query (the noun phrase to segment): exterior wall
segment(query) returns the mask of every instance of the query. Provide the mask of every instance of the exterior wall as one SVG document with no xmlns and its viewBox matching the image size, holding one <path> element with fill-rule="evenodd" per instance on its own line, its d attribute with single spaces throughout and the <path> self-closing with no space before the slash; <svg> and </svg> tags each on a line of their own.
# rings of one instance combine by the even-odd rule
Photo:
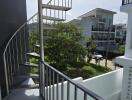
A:
<svg viewBox="0 0 132 100">
<path fill-rule="evenodd" d="M 91 31 L 92 27 L 92 19 L 90 18 L 84 18 L 81 20 L 81 24 L 80 24 L 83 30 L 82 34 L 85 36 L 92 38 L 91 37 L 91 33 L 92 29 Z"/>
<path fill-rule="evenodd" d="M 6 45 L 8 41 L 12 35 L 21 25 L 25 23 L 27 19 L 26 8 L 26 0 L 11 0 L 13 1 L 7 0 L 1 0 L 0 3 L 0 14 L 1 12 L 0 17 L 0 80 L 2 96 L 3 97 L 8 96 L 6 95 L 10 92 L 7 89 L 6 82 L 7 84 L 6 75 L 5 77 L 6 73 L 5 75 L 6 72 L 4 67 L 3 56 L 3 52 Z"/>
<path fill-rule="evenodd" d="M 80 22 L 82 24 L 80 24 L 83 30 L 82 34 L 87 37 L 89 37 L 94 40 L 95 40 L 95 41 L 97 45 L 97 46 L 96 50 L 103 51 L 107 50 L 106 49 L 106 45 L 108 45 L 107 42 L 108 44 L 108 36 L 110 41 L 109 44 L 109 47 L 112 48 L 111 51 L 108 52 L 114 52 L 116 48 L 115 39 L 115 31 L 114 33 L 115 29 L 114 31 L 112 27 L 111 32 L 107 32 L 109 31 L 108 28 L 108 27 L 113 25 L 113 14 L 108 13 L 99 11 L 98 13 L 97 11 L 94 17 L 89 16 L 91 17 L 83 17 Z M 85 45 L 86 43 L 85 41 L 81 41 L 81 43 Z"/>
</svg>

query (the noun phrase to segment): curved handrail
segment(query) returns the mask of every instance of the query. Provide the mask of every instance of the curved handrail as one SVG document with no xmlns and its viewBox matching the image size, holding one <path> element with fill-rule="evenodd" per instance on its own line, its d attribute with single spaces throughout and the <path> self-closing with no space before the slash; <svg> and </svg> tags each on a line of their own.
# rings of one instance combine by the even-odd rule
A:
<svg viewBox="0 0 132 100">
<path fill-rule="evenodd" d="M 16 35 L 27 23 L 28 22 L 38 14 L 39 13 L 36 13 L 29 19 L 18 29 L 17 30 L 12 36 L 9 40 L 6 46 L 3 54 L 5 54 L 6 51 L 11 41 Z"/>
<path fill-rule="evenodd" d="M 6 46 L 3 54 L 5 54 L 6 51 L 11 41 L 15 36 L 27 23 L 28 22 L 34 17 L 38 14 L 38 12 L 36 13 L 30 18 L 18 29 L 17 30 L 12 36 L 9 40 Z M 52 1 L 53 0 L 51 0 L 46 4 L 50 4 Z"/>
<path fill-rule="evenodd" d="M 52 1 L 53 0 L 51 0 L 46 4 L 50 4 Z"/>
</svg>

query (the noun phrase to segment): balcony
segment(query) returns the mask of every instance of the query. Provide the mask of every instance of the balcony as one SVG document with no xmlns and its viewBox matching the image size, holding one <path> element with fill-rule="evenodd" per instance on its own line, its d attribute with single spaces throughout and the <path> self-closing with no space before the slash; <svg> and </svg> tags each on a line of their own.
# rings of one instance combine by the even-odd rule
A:
<svg viewBox="0 0 132 100">
<path fill-rule="evenodd" d="M 132 2 L 132 0 L 122 0 L 122 5 L 124 5 L 131 4 Z"/>
<path fill-rule="evenodd" d="M 74 86 L 71 82 L 69 85 L 69 80 L 64 81 L 63 83 L 61 82 L 57 84 L 51 85 L 50 85 L 47 87 L 45 87 L 46 94 L 49 93 L 47 96 L 51 99 L 52 98 L 54 97 L 54 100 L 61 100 L 62 96 L 63 96 L 63 100 L 74 100 L 74 97 L 77 96 L 77 100 L 84 100 L 84 94 L 82 90 L 78 88 L 77 89 L 78 85 L 77 84 L 80 84 L 84 87 L 103 98 L 106 100 L 120 100 L 121 91 L 122 85 L 123 69 L 120 69 L 118 70 L 104 74 L 99 76 L 84 80 L 82 79 L 84 78 L 80 77 L 73 79 L 73 83 L 74 82 L 78 83 Z M 37 89 L 17 89 L 19 90 L 14 90 L 12 94 L 10 96 L 10 100 L 42 100 L 39 96 L 39 90 Z M 30 79 L 26 81 L 25 80 L 24 84 L 33 84 L 35 83 L 31 80 L 33 79 Z M 93 97 L 87 96 L 87 100 L 96 100 L 92 98 Z M 63 92 L 64 95 L 60 95 L 62 94 L 62 89 L 64 89 Z M 92 94 L 93 96 L 97 96 L 91 93 L 89 94 Z M 57 73 L 60 75 L 62 74 Z M 50 100 L 49 99 L 45 99 L 48 100 Z M 55 91 L 57 92 L 52 92 Z M 78 95 L 75 94 L 77 93 Z M 48 96 L 50 95 L 51 97 Z M 70 89 L 69 87 L 70 85 Z M 6 98 L 5 100 L 7 100 Z M 101 98 L 100 100 L 102 100 Z"/>
<path fill-rule="evenodd" d="M 112 25 L 111 29 L 102 28 L 96 27 L 92 27 L 92 31 L 96 31 L 107 32 L 115 32 L 115 27 L 113 26 Z"/>
</svg>

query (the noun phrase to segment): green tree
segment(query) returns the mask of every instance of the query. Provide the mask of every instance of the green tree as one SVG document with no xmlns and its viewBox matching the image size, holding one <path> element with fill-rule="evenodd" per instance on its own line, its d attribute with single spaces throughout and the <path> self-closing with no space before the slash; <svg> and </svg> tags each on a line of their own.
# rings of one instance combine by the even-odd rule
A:
<svg viewBox="0 0 132 100">
<path fill-rule="evenodd" d="M 68 39 L 64 37 L 53 37 L 49 39 L 48 39 L 46 44 L 45 47 L 45 52 L 50 63 L 51 64 L 55 67 L 61 70 L 63 70 L 67 68 L 68 67 L 79 67 L 77 66 L 79 63 L 83 63 L 85 62 L 84 59 L 86 55 L 86 48 L 84 47 L 80 44 L 70 39 Z"/>
<path fill-rule="evenodd" d="M 86 55 L 87 52 L 85 47 L 80 44 L 79 41 L 80 41 L 84 38 L 83 37 L 80 32 L 80 28 L 74 25 L 67 23 L 60 23 L 56 25 L 55 26 L 56 30 L 50 31 L 52 30 L 48 31 L 47 31 L 46 35 L 48 35 L 46 40 L 45 47 L 45 51 L 46 59 L 48 59 L 50 63 L 51 64 L 56 67 L 58 67 L 58 69 L 63 69 L 63 70 L 67 68 L 68 67 L 72 67 L 70 66 L 75 67 L 80 63 L 84 63 L 85 59 L 84 59 Z"/>
<path fill-rule="evenodd" d="M 89 38 L 88 40 L 87 38 L 87 63 L 89 63 L 92 59 L 92 57 L 94 53 L 96 48 L 96 44 L 93 40 Z"/>
<path fill-rule="evenodd" d="M 123 54 L 125 53 L 125 45 L 118 45 L 118 53 Z"/>
</svg>

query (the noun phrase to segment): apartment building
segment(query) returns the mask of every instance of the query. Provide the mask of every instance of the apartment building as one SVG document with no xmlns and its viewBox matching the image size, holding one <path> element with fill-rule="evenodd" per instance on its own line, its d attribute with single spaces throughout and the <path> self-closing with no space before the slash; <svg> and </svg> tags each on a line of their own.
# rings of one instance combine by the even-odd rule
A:
<svg viewBox="0 0 132 100">
<path fill-rule="evenodd" d="M 108 52 L 112 52 L 116 49 L 115 38 L 115 26 L 113 24 L 113 17 L 115 13 L 116 15 L 116 12 L 110 11 L 105 9 L 99 8 L 95 8 L 97 9 L 94 9 L 78 17 L 78 19 L 75 19 L 69 22 L 72 23 L 76 25 L 79 25 L 82 29 L 83 30 L 82 33 L 85 37 L 90 37 L 93 41 L 94 39 L 97 45 L 97 50 L 101 51 L 105 51 L 106 50 L 106 46 L 109 45 L 110 48 L 113 48 Z M 82 43 L 85 44 L 87 43 L 83 41 Z"/>
<path fill-rule="evenodd" d="M 126 39 L 126 35 L 127 31 L 126 33 L 127 29 L 127 28 L 126 24 L 116 24 L 115 27 L 115 39 L 117 43 L 125 44 Z"/>
</svg>

